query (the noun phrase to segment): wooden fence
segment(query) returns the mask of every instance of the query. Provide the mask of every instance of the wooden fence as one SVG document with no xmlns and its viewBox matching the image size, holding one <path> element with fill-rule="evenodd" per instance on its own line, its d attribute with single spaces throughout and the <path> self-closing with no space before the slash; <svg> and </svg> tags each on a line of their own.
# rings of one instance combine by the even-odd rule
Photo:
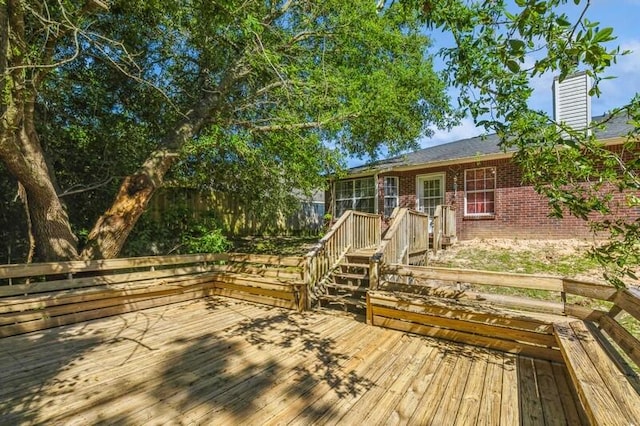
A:
<svg viewBox="0 0 640 426">
<path fill-rule="evenodd" d="M 286 215 L 280 212 L 273 214 L 259 214 L 231 194 L 216 191 L 204 192 L 191 189 L 174 189 L 170 188 L 159 192 L 153 197 L 149 205 L 147 214 L 156 222 L 161 222 L 164 213 L 173 205 L 184 205 L 190 216 L 195 219 L 209 215 L 215 217 L 225 231 L 237 236 L 269 234 L 284 234 L 294 232 L 308 233 L 314 235 L 322 229 L 324 212 L 324 202 L 318 202 L 302 199 L 300 206 L 295 212 Z"/>
<path fill-rule="evenodd" d="M 305 309 L 307 305 L 306 287 L 304 283 L 303 258 L 236 254 L 203 254 L 148 257 L 0 266 L 0 293 L 0 337 L 8 336 L 73 323 L 214 295 L 222 295 L 265 304 L 295 309 Z M 7 285 L 10 279 L 14 285 Z"/>
</svg>

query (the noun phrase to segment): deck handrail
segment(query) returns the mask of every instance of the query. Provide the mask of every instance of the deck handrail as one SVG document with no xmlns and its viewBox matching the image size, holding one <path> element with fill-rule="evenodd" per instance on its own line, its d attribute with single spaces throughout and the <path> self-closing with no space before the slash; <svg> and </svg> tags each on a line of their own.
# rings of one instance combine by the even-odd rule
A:
<svg viewBox="0 0 640 426">
<path fill-rule="evenodd" d="M 428 249 L 429 238 L 428 234 L 429 220 L 428 214 L 404 208 L 396 208 L 391 216 L 393 221 L 392 224 L 385 234 L 376 252 L 372 257 L 373 267 L 369 269 L 373 274 L 373 278 L 370 277 L 370 287 L 373 289 L 377 288 L 378 281 L 376 274 L 377 263 L 392 264 L 409 264 L 411 256 L 417 253 L 425 256 Z"/>
<path fill-rule="evenodd" d="M 381 236 L 381 215 L 366 213 L 351 210 L 347 210 L 333 225 L 327 233 L 305 256 L 305 282 L 308 287 L 310 298 L 309 303 L 313 303 L 318 292 L 319 285 L 323 282 L 349 251 L 377 246 L 380 242 Z"/>
<path fill-rule="evenodd" d="M 452 286 L 440 286 L 433 292 L 435 296 L 446 299 L 465 300 L 507 308 L 517 312 L 531 311 L 572 317 L 581 320 L 592 321 L 612 339 L 620 350 L 640 368 L 640 340 L 629 332 L 621 320 L 621 313 L 625 312 L 636 320 L 640 322 L 640 287 L 617 288 L 607 283 L 581 280 L 567 277 L 449 268 L 412 266 L 398 263 L 395 264 L 382 264 L 378 271 L 379 277 L 390 276 L 411 280 L 411 284 L 403 285 L 403 292 L 422 294 L 429 285 L 420 283 L 421 280 L 435 280 L 441 283 L 450 282 Z M 458 288 L 462 284 L 541 291 L 556 295 L 556 300 L 543 300 L 526 296 L 501 295 L 492 290 L 487 292 Z M 603 309 L 601 301 L 613 304 L 609 308 Z M 597 302 L 584 304 L 585 299 Z"/>
</svg>

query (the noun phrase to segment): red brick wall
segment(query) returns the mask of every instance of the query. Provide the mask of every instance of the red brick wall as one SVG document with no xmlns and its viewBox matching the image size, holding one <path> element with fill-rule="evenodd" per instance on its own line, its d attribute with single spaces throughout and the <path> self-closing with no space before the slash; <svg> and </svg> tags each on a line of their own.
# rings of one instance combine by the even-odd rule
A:
<svg viewBox="0 0 640 426">
<path fill-rule="evenodd" d="M 583 220 L 568 215 L 562 219 L 550 218 L 547 199 L 537 194 L 531 186 L 521 186 L 522 175 L 518 167 L 509 159 L 498 160 L 477 162 L 434 168 L 428 168 L 401 173 L 392 172 L 379 175 L 379 207 L 383 206 L 382 182 L 384 176 L 398 176 L 400 189 L 400 207 L 416 208 L 416 178 L 420 175 L 441 172 L 445 173 L 446 202 L 457 206 L 457 230 L 459 239 L 488 238 L 558 239 L 563 238 L 586 238 L 594 236 Z M 496 167 L 495 215 L 488 217 L 464 217 L 464 170 L 480 167 Z M 457 191 L 454 191 L 454 180 L 457 176 Z"/>
</svg>

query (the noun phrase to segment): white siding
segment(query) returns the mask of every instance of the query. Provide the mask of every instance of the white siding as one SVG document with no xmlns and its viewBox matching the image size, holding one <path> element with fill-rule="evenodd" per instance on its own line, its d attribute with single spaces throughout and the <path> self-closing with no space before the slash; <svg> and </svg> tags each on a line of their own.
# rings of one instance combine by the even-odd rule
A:
<svg viewBox="0 0 640 426">
<path fill-rule="evenodd" d="M 568 77 L 561 83 L 557 77 L 554 81 L 553 89 L 554 97 L 554 111 L 555 119 L 557 123 L 563 122 L 575 130 L 583 130 L 588 128 L 591 118 L 591 99 L 588 93 L 590 89 L 590 81 L 589 76 L 585 73 L 579 73 Z"/>
</svg>

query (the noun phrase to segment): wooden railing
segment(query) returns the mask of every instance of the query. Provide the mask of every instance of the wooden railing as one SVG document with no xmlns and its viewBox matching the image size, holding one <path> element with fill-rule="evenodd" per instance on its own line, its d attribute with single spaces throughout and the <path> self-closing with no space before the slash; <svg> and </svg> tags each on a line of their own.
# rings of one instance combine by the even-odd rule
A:
<svg viewBox="0 0 640 426">
<path fill-rule="evenodd" d="M 375 247 L 381 242 L 381 217 L 377 215 L 347 210 L 338 220 L 327 233 L 305 256 L 305 280 L 310 296 L 309 303 L 313 303 L 317 294 L 322 291 L 321 286 L 323 282 L 349 251 L 354 250 Z"/>
<path fill-rule="evenodd" d="M 628 314 L 625 320 L 640 324 L 640 290 L 636 287 L 620 289 L 604 283 L 590 282 L 560 277 L 459 269 L 410 266 L 403 264 L 381 265 L 380 272 L 380 289 L 421 296 L 444 303 L 455 301 L 456 309 L 465 304 L 490 307 L 498 312 L 507 309 L 511 312 L 522 312 L 533 317 L 543 317 L 550 314 L 552 318 L 569 317 L 596 323 L 640 369 L 640 342 L 619 322 L 623 312 Z M 482 327 L 476 324 L 476 333 L 482 334 Z M 610 306 L 606 311 L 601 307 L 606 305 Z M 393 278 L 397 281 L 390 281 L 386 278 Z M 501 338 L 499 334 L 491 337 Z"/>
<path fill-rule="evenodd" d="M 433 250 L 436 252 L 441 249 L 444 243 L 449 244 L 455 241 L 456 237 L 456 211 L 454 206 L 448 205 L 438 205 L 435 210 L 433 220 Z"/>
<path fill-rule="evenodd" d="M 215 295 L 220 295 L 270 305 L 302 310 L 308 306 L 306 288 L 303 282 L 303 258 L 226 253 L 143 257 L 102 260 L 57 262 L 22 265 L 0 265 L 0 337 L 29 332 L 79 322 Z"/>
<path fill-rule="evenodd" d="M 429 215 L 404 208 L 396 208 L 391 217 L 392 223 L 381 242 L 376 253 L 372 257 L 372 262 L 370 266 L 370 288 L 377 289 L 379 264 L 423 264 L 428 251 L 429 237 L 428 231 L 429 225 Z"/>
</svg>

